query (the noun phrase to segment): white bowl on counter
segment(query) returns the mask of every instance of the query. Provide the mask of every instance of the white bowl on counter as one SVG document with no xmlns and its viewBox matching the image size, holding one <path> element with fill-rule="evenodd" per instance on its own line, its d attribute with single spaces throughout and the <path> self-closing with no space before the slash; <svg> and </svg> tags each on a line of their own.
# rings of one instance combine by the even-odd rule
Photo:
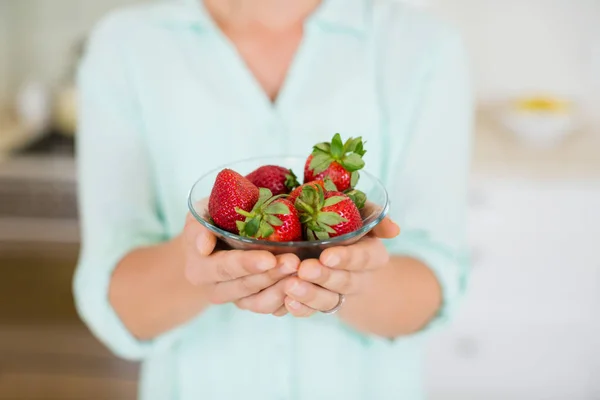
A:
<svg viewBox="0 0 600 400">
<path fill-rule="evenodd" d="M 521 142 L 529 147 L 542 148 L 550 148 L 558 145 L 578 128 L 578 119 L 569 102 L 545 97 L 533 97 L 520 99 L 511 102 L 501 109 L 499 116 L 500 123 L 517 137 Z"/>
</svg>

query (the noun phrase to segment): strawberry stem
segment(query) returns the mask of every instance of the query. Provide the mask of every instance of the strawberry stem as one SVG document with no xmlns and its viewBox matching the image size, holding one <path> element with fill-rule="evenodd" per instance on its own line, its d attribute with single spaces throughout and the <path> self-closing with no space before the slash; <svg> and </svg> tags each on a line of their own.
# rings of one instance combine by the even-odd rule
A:
<svg viewBox="0 0 600 400">
<path fill-rule="evenodd" d="M 254 216 L 254 214 L 252 213 L 250 213 L 238 207 L 236 207 L 235 210 L 237 213 L 245 217 L 250 218 Z"/>
<path fill-rule="evenodd" d="M 305 211 L 310 214 L 314 214 L 314 209 L 300 198 L 299 197 L 296 201 L 296 208 L 300 208 L 302 210 L 300 211 Z"/>
</svg>

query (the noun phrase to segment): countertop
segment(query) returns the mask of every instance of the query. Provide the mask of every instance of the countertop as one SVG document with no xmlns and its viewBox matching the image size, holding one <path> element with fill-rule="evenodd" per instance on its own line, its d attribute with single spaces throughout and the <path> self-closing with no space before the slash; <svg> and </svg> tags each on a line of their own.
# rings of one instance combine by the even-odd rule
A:
<svg viewBox="0 0 600 400">
<path fill-rule="evenodd" d="M 58 182 L 76 182 L 76 174 L 75 161 L 74 157 L 62 154 L 50 155 L 41 156 L 37 155 L 23 155 L 0 158 L 0 179 L 28 179 Z"/>
<path fill-rule="evenodd" d="M 477 119 L 477 127 L 475 136 L 472 166 L 472 173 L 475 177 L 488 178 L 549 181 L 550 180 L 600 180 L 600 127 L 588 127 L 575 132 L 556 147 L 545 149 L 528 147 L 524 145 L 509 131 L 501 127 L 489 114 L 479 113 Z"/>
</svg>

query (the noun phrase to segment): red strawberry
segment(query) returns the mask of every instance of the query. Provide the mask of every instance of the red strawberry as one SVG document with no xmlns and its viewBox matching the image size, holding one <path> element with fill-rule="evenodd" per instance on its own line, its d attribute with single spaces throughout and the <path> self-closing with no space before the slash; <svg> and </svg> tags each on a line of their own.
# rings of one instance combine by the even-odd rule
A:
<svg viewBox="0 0 600 400">
<path fill-rule="evenodd" d="M 230 169 L 223 169 L 217 176 L 209 198 L 208 211 L 210 216 L 216 225 L 221 228 L 230 232 L 238 233 L 238 229 L 236 225 L 236 221 L 243 221 L 244 217 L 237 212 L 236 209 L 250 211 L 258 201 L 259 197 L 259 189 L 248 180 L 236 172 Z"/>
<path fill-rule="evenodd" d="M 272 165 L 266 165 L 259 168 L 247 175 L 246 178 L 259 188 L 268 188 L 274 195 L 287 194 L 299 185 L 296 177 L 292 170 L 283 167 Z"/>
<path fill-rule="evenodd" d="M 294 204 L 296 200 L 301 194 L 304 188 L 308 186 L 319 186 L 324 189 L 324 182 L 321 180 L 316 180 L 305 184 L 294 189 L 289 195 L 288 200 L 293 204 Z"/>
<path fill-rule="evenodd" d="M 238 213 L 245 217 L 245 221 L 238 221 L 237 226 L 241 235 L 269 241 L 284 242 L 302 240 L 302 226 L 300 222 L 298 211 L 294 208 L 293 204 L 286 199 L 280 196 L 272 196 L 271 190 L 264 188 L 260 188 L 260 198 L 250 213 L 243 210 L 238 210 Z"/>
<path fill-rule="evenodd" d="M 362 158 L 365 155 L 364 144 L 361 137 L 349 139 L 343 144 L 340 134 L 335 134 L 331 142 L 325 142 L 314 145 L 312 154 L 308 158 L 305 165 L 304 178 L 305 183 L 315 180 L 321 180 L 325 178 L 330 178 L 339 191 L 345 191 L 356 186 L 359 178 L 359 170 L 363 168 L 365 164 Z"/>
<path fill-rule="evenodd" d="M 306 232 L 306 238 L 311 241 L 318 240 L 323 240 L 350 233 L 355 231 L 363 226 L 362 218 L 358 209 L 351 198 L 340 192 L 326 192 L 318 185 L 312 186 L 305 186 L 300 196 L 296 201 L 295 205 L 300 213 L 300 221 L 304 224 Z"/>
<path fill-rule="evenodd" d="M 337 191 L 337 189 L 330 180 L 322 181 L 324 180 L 316 180 L 311 182 L 306 183 L 303 185 L 298 187 L 292 191 L 288 197 L 288 200 L 293 204 L 295 203 L 296 199 L 300 196 L 302 192 L 304 187 L 309 186 L 315 186 L 313 187 L 319 186 L 326 191 L 330 190 L 333 191 Z"/>
</svg>

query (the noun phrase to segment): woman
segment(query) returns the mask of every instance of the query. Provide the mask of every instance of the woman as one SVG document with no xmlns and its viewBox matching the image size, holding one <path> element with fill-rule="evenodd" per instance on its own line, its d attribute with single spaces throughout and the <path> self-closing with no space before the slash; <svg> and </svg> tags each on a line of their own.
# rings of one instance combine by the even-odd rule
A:
<svg viewBox="0 0 600 400">
<path fill-rule="evenodd" d="M 466 276 L 464 220 L 472 109 L 463 50 L 456 34 L 440 22 L 391 0 L 295 0 L 169 0 L 114 13 L 103 21 L 94 32 L 80 72 L 81 114 L 78 142 L 83 248 L 73 286 L 80 314 L 99 338 L 120 357 L 143 361 L 140 391 L 141 399 L 419 399 L 424 397 L 421 381 L 422 334 L 447 319 L 464 289 Z M 295 154 L 331 137 L 336 132 L 368 140 L 367 168 L 384 180 L 392 199 L 391 217 L 402 226 L 402 236 L 396 223 L 386 219 L 371 236 L 352 246 L 327 249 L 318 260 L 299 261 L 292 253 L 277 257 L 265 252 L 214 251 L 216 238 L 186 214 L 186 195 L 200 174 L 231 161 L 260 155 Z M 342 293 L 346 299 L 336 315 L 326 313 L 339 307 Z"/>
</svg>

